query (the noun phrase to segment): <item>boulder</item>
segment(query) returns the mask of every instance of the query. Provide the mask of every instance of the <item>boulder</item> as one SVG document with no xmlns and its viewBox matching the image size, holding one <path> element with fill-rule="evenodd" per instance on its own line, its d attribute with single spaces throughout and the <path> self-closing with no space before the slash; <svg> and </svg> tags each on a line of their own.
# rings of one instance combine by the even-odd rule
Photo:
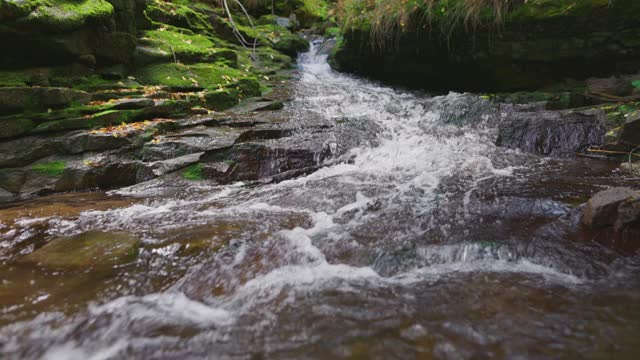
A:
<svg viewBox="0 0 640 360">
<path fill-rule="evenodd" d="M 36 263 L 43 266 L 58 269 L 81 270 L 103 270 L 114 266 L 132 261 L 136 258 L 140 239 L 130 234 L 122 232 L 108 232 L 90 231 L 76 236 L 57 238 L 31 253 L 25 256 L 21 261 L 25 262 Z"/>
<path fill-rule="evenodd" d="M 545 111 L 541 112 L 513 112 L 507 113 L 500 123 L 497 145 L 545 156 L 570 157 L 592 145 L 599 145 L 603 143 L 605 134 L 604 119 L 604 113 L 600 111 L 590 112 L 580 112 L 574 111 L 564 112 Z"/>
<path fill-rule="evenodd" d="M 632 254 L 636 253 L 640 248 L 640 192 L 625 188 L 612 188 L 598 193 L 589 200 L 582 212 L 581 219 L 582 227 L 578 237 L 588 241 L 594 241 L 615 249 L 621 253 Z"/>
<path fill-rule="evenodd" d="M 640 220 L 640 208 L 638 203 L 640 202 L 640 192 L 625 188 L 612 188 L 600 192 L 593 196 L 587 203 L 582 215 L 582 223 L 588 227 L 594 229 L 603 228 L 613 226 L 618 229 L 622 228 L 629 223 Z"/>
</svg>

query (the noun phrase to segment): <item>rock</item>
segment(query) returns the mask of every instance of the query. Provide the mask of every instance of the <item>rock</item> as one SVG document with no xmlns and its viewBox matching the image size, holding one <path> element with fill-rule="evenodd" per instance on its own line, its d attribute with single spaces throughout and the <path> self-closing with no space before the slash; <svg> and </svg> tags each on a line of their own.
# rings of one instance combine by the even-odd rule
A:
<svg viewBox="0 0 640 360">
<path fill-rule="evenodd" d="M 273 48 L 278 50 L 291 57 L 296 57 L 299 53 L 308 51 L 310 46 L 308 42 L 304 39 L 299 36 L 295 35 L 283 35 L 274 43 Z"/>
<path fill-rule="evenodd" d="M 125 99 L 117 101 L 111 109 L 118 110 L 132 110 L 145 108 L 150 107 L 155 105 L 155 102 L 153 100 L 145 98 L 136 98 L 132 99 Z"/>
<path fill-rule="evenodd" d="M 542 112 L 509 112 L 502 120 L 499 126 L 497 145 L 547 156 L 570 157 L 592 145 L 599 145 L 603 143 L 605 134 L 604 119 L 604 112 L 562 112 L 544 111 Z"/>
<path fill-rule="evenodd" d="M 242 131 L 237 129 L 225 127 L 207 128 L 202 125 L 197 127 L 188 129 L 169 136 L 158 138 L 159 142 L 155 143 L 146 143 L 140 153 L 140 158 L 144 161 L 157 161 L 170 159 L 180 157 L 189 154 L 223 149 L 231 147 L 235 143 Z"/>
<path fill-rule="evenodd" d="M 284 108 L 284 104 L 279 101 L 253 101 L 244 103 L 237 106 L 232 109 L 236 112 L 248 112 L 269 111 L 273 111 L 280 110 Z"/>
<path fill-rule="evenodd" d="M 592 94 L 597 95 L 606 95 L 623 97 L 632 94 L 633 88 L 631 82 L 615 77 L 608 78 L 591 78 L 586 81 L 587 91 Z"/>
<path fill-rule="evenodd" d="M 14 200 L 18 197 L 13 193 L 9 192 L 1 188 L 0 189 L 0 203 L 7 202 L 9 202 Z"/>
<path fill-rule="evenodd" d="M 104 151 L 118 149 L 123 149 L 133 145 L 133 141 L 131 137 L 125 137 L 121 136 L 115 137 L 111 134 L 92 134 L 86 131 L 80 131 L 78 132 L 64 135 L 57 139 L 59 144 L 58 149 L 64 149 L 64 152 L 70 154 L 79 154 L 92 151 Z"/>
<path fill-rule="evenodd" d="M 640 249 L 640 192 L 625 188 L 612 188 L 598 193 L 589 200 L 582 213 L 581 222 L 583 226 L 578 233 L 578 239 L 582 238 L 587 241 L 594 241 L 615 249 L 623 253 L 634 254 Z"/>
<path fill-rule="evenodd" d="M 5 87 L 0 89 L 0 114 L 5 113 L 19 112 L 27 110 L 43 110 L 67 107 L 73 103 L 84 104 L 88 103 L 91 99 L 91 95 L 86 92 L 67 88 L 51 87 L 39 88 L 41 87 Z"/>
<path fill-rule="evenodd" d="M 640 146 L 640 112 L 636 112 L 635 114 L 628 117 L 619 134 L 619 138 L 618 139 L 620 142 L 634 146 Z"/>
<path fill-rule="evenodd" d="M 323 41 L 321 45 L 318 47 L 317 51 L 317 55 L 330 55 L 337 44 L 337 40 L 335 39 L 330 39 Z"/>
<path fill-rule="evenodd" d="M 47 267 L 58 269 L 81 270 L 105 270 L 114 266 L 132 261 L 136 258 L 140 239 L 130 234 L 122 232 L 108 232 L 90 231 L 79 235 L 54 239 L 45 245 L 24 257 L 21 261 L 35 263 Z"/>
<path fill-rule="evenodd" d="M 27 133 L 34 129 L 35 125 L 33 121 L 27 118 L 21 117 L 12 118 L 14 117 L 4 119 L 0 118 L 0 139 L 14 137 L 22 135 Z"/>
<path fill-rule="evenodd" d="M 149 165 L 154 175 L 159 176 L 181 169 L 193 164 L 197 163 L 200 159 L 204 152 L 199 153 L 195 153 L 167 160 L 154 162 Z"/>
<path fill-rule="evenodd" d="M 582 223 L 588 227 L 594 229 L 602 228 L 612 226 L 619 228 L 629 222 L 630 210 L 635 207 L 629 204 L 637 203 L 640 199 L 640 193 L 636 191 L 626 188 L 612 188 L 600 192 L 593 196 L 587 203 L 587 205 L 583 212 L 582 219 Z M 623 210 L 622 214 L 620 211 L 621 207 Z M 636 213 L 635 217 L 640 214 Z"/>
</svg>

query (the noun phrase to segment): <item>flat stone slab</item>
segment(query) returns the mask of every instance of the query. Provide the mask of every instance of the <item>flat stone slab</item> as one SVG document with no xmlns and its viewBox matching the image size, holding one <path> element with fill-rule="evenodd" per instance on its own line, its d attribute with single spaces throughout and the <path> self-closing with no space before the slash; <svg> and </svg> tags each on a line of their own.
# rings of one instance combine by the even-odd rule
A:
<svg viewBox="0 0 640 360">
<path fill-rule="evenodd" d="M 138 238 L 130 234 L 122 232 L 107 232 L 92 231 L 69 237 L 63 237 L 55 239 L 23 258 L 23 262 L 32 262 L 46 267 L 83 270 L 91 269 L 106 268 L 132 261 L 136 258 L 139 242 Z"/>
</svg>

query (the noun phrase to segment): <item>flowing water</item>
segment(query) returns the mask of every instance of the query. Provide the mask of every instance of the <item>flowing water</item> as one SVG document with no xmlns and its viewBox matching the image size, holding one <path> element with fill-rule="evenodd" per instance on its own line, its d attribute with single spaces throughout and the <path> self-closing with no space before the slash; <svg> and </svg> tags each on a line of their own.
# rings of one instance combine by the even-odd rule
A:
<svg viewBox="0 0 640 360">
<path fill-rule="evenodd" d="M 185 187 L 157 180 L 108 194 L 94 193 L 51 196 L 0 210 L 0 354 L 5 358 L 85 359 L 244 358 L 413 358 L 460 359 L 637 358 L 640 335 L 640 257 L 574 237 L 578 211 L 573 208 L 601 186 L 613 182 L 610 164 L 591 161 L 543 159 L 495 147 L 496 123 L 501 115 L 492 104 L 470 95 L 453 93 L 436 97 L 404 92 L 331 71 L 323 57 L 312 51 L 299 59 L 300 75 L 294 86 L 295 99 L 286 112 L 301 123 L 312 113 L 336 124 L 348 121 L 374 121 L 377 135 L 309 175 L 273 184 L 238 183 L 224 186 L 197 183 Z M 137 261 L 102 271 L 54 271 L 18 261 L 48 239 L 94 231 L 126 231 L 144 239 Z M 326 145 L 335 152 L 342 146 L 338 135 Z"/>
</svg>

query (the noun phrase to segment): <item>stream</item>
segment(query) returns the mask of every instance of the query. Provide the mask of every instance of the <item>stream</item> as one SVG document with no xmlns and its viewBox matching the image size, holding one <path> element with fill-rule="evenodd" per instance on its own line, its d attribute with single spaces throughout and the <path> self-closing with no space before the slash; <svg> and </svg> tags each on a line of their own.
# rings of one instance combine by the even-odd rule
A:
<svg viewBox="0 0 640 360">
<path fill-rule="evenodd" d="M 329 359 L 342 358 L 501 359 L 636 358 L 640 324 L 640 255 L 622 253 L 606 245 L 580 240 L 574 232 L 580 213 L 575 207 L 604 186 L 617 183 L 611 163 L 581 159 L 547 159 L 495 146 L 496 124 L 501 116 L 489 102 L 465 93 L 434 96 L 395 89 L 331 70 L 324 57 L 313 49 L 299 58 L 299 74 L 293 85 L 293 101 L 283 110 L 296 121 L 304 122 L 309 113 L 335 124 L 363 121 L 370 136 L 311 174 L 275 183 L 235 183 L 223 186 L 200 181 L 188 186 L 175 186 L 169 181 L 156 180 L 115 191 L 51 195 L 0 209 L 0 354 L 1 358 L 88 359 L 167 359 L 200 358 L 225 359 Z M 19 261 L 20 257 L 53 238 L 90 232 L 126 232 L 141 237 L 143 245 L 135 262 L 99 271 L 55 271 Z M 337 133 L 326 146 L 337 153 L 346 134 Z"/>
</svg>

